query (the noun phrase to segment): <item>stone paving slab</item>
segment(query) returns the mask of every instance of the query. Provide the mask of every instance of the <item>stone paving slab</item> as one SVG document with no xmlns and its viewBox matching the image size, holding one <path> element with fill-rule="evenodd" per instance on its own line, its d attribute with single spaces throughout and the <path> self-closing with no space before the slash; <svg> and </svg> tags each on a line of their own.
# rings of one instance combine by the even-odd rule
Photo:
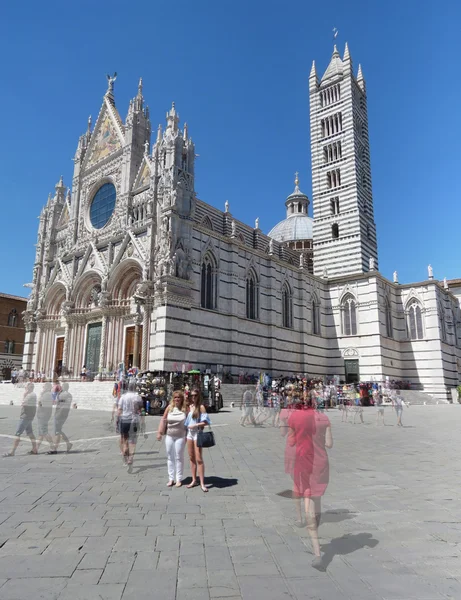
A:
<svg viewBox="0 0 461 600">
<path fill-rule="evenodd" d="M 71 454 L 27 456 L 28 441 L 22 441 L 16 457 L 0 460 L 0 599 L 7 600 L 30 597 L 63 600 L 124 600 L 162 597 L 168 600 L 267 600 L 300 599 L 333 600 L 452 600 L 461 598 L 461 508 L 458 503 L 461 469 L 456 459 L 461 415 L 460 406 L 412 407 L 404 412 L 404 428 L 397 428 L 388 413 L 389 427 L 375 427 L 375 411 L 365 411 L 365 425 L 341 423 L 341 414 L 329 411 L 334 441 L 330 455 L 330 482 L 322 503 L 320 539 L 327 572 L 319 572 L 310 567 L 313 556 L 307 530 L 295 527 L 296 506 L 291 496 L 291 481 L 284 467 L 285 441 L 277 428 L 240 428 L 237 409 L 213 416 L 217 446 L 204 452 L 209 493 L 205 494 L 198 488 L 166 489 L 167 474 L 164 447 L 152 436 L 140 439 L 132 473 L 127 473 L 118 454 L 116 437 L 108 424 L 108 413 L 72 411 L 65 431 L 75 441 Z M 18 407 L 1 406 L 0 411 L 0 453 L 9 450 L 19 411 Z M 148 431 L 156 431 L 158 418 L 148 418 Z"/>
</svg>

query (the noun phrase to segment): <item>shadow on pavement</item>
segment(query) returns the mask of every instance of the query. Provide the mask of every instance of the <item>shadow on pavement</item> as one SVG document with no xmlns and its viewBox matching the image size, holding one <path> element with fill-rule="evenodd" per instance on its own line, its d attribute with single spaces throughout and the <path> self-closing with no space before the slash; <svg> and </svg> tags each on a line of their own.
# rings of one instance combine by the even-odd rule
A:
<svg viewBox="0 0 461 600">
<path fill-rule="evenodd" d="M 374 539 L 370 533 L 361 533 L 357 534 L 347 534 L 339 538 L 334 538 L 327 544 L 321 546 L 323 553 L 324 551 L 323 561 L 322 561 L 325 568 L 330 564 L 336 555 L 347 555 L 363 548 L 374 548 L 379 542 L 378 540 Z"/>
<path fill-rule="evenodd" d="M 218 488 L 220 489 L 234 486 L 238 484 L 238 479 L 234 478 L 223 478 L 215 476 L 207 477 L 206 476 L 205 481 L 209 488 L 210 487 Z"/>
</svg>

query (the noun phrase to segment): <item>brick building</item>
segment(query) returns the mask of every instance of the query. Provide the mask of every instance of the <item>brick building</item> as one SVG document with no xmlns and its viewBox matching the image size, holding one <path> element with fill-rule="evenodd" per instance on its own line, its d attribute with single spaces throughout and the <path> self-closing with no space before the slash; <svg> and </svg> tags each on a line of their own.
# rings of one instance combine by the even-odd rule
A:
<svg viewBox="0 0 461 600">
<path fill-rule="evenodd" d="M 9 380 L 11 376 L 11 371 L 13 367 L 20 368 L 22 363 L 22 359 L 24 348 L 25 331 L 22 313 L 26 310 L 27 304 L 27 299 L 9 294 L 0 293 L 0 380 Z"/>
</svg>

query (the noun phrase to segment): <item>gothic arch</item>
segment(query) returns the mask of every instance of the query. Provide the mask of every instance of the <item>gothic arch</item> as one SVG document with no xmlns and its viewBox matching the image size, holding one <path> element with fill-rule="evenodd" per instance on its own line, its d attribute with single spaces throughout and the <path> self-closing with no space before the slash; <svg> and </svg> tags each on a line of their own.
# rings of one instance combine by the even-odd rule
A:
<svg viewBox="0 0 461 600">
<path fill-rule="evenodd" d="M 282 323 L 283 327 L 290 328 L 293 326 L 293 295 L 291 287 L 289 283 L 285 280 L 282 284 L 282 288 L 281 292 L 282 296 Z"/>
<path fill-rule="evenodd" d="M 424 339 L 425 332 L 424 317 L 424 308 L 420 300 L 415 296 L 410 296 L 405 305 L 405 312 L 408 338 L 411 340 L 419 340 Z"/>
<path fill-rule="evenodd" d="M 213 231 L 214 230 L 213 225 L 211 219 L 207 216 L 206 216 L 202 219 L 201 224 L 202 226 Z"/>
<path fill-rule="evenodd" d="M 55 282 L 48 290 L 45 299 L 45 310 L 48 315 L 59 315 L 61 310 L 62 303 L 66 300 L 66 289 L 63 283 L 59 282 Z"/>
<path fill-rule="evenodd" d="M 200 268 L 200 281 L 201 307 L 212 310 L 217 308 L 217 300 L 218 296 L 217 291 L 217 261 L 214 252 L 209 248 L 202 257 Z"/>
<path fill-rule="evenodd" d="M 352 296 L 356 304 L 358 305 L 358 301 L 356 295 L 348 283 L 343 289 L 339 297 L 339 304 L 342 305 L 344 301 L 347 296 Z"/>
<path fill-rule="evenodd" d="M 101 275 L 95 271 L 87 271 L 77 281 L 74 288 L 73 297 L 75 308 L 88 308 L 90 301 L 93 289 L 97 286 L 101 287 Z"/>
<path fill-rule="evenodd" d="M 254 267 L 251 263 L 248 269 L 247 269 L 245 281 L 246 297 L 246 316 L 248 319 L 257 320 L 259 317 L 259 277 Z"/>
<path fill-rule="evenodd" d="M 214 259 L 216 269 L 219 269 L 219 250 L 215 246 L 212 239 L 208 238 L 202 248 L 201 253 L 200 262 L 204 262 L 203 261 L 205 257 L 210 252 L 213 257 L 213 261 Z"/>
<path fill-rule="evenodd" d="M 108 285 L 108 290 L 111 294 L 113 300 L 129 300 L 133 295 L 137 286 L 142 281 L 142 268 L 140 262 L 132 258 L 130 259 L 126 259 L 120 262 L 111 274 Z"/>
</svg>

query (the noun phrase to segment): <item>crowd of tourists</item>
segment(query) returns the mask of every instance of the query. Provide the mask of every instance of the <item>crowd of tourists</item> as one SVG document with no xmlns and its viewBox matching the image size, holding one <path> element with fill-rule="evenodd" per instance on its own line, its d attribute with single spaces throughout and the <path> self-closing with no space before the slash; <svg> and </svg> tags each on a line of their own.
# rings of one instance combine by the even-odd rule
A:
<svg viewBox="0 0 461 600">
<path fill-rule="evenodd" d="M 211 423 L 205 407 L 201 400 L 201 393 L 199 389 L 192 389 L 185 392 L 181 390 L 174 391 L 171 400 L 164 413 L 159 423 L 157 434 L 157 441 L 165 440 L 168 476 L 167 487 L 181 487 L 184 477 L 184 458 L 186 445 L 188 450 L 192 480 L 186 487 L 191 488 L 200 485 L 203 492 L 208 492 L 205 482 L 205 469 L 203 459 L 203 447 L 209 447 L 212 434 L 204 435 L 204 428 Z M 145 433 L 145 411 L 143 401 L 137 392 L 136 382 L 134 378 L 128 380 L 125 388 L 119 385 L 115 399 L 112 417 L 116 424 L 116 428 L 120 435 L 120 450 L 123 461 L 131 473 L 135 453 L 138 434 L 142 433 L 147 437 Z"/>
<path fill-rule="evenodd" d="M 31 455 L 37 455 L 41 445 L 45 440 L 49 446 L 47 454 L 56 454 L 62 439 L 66 444 L 67 453 L 71 450 L 72 445 L 62 428 L 68 418 L 72 403 L 72 396 L 69 391 L 69 384 L 66 382 L 61 384 L 57 379 L 54 383 L 46 382 L 39 388 L 37 384 L 30 381 L 24 382 L 24 392 L 21 404 L 21 409 L 19 421 L 15 434 L 12 449 L 2 455 L 6 458 L 14 456 L 21 439 L 21 435 L 25 432 L 31 441 L 32 449 L 27 453 Z M 37 420 L 38 437 L 35 436 L 33 424 L 35 419 Z"/>
</svg>

